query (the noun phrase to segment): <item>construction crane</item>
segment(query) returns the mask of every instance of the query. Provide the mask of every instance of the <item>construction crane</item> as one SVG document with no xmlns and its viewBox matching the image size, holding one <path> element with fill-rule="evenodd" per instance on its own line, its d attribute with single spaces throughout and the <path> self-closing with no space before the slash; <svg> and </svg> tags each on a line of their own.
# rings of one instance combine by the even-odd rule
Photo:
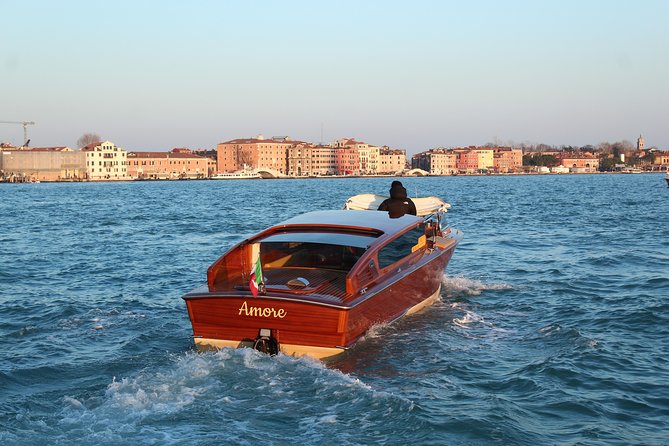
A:
<svg viewBox="0 0 669 446">
<path fill-rule="evenodd" d="M 28 141 L 29 143 L 27 128 L 28 125 L 33 125 L 36 123 L 32 121 L 23 121 L 19 122 L 15 121 L 0 121 L 0 123 L 9 124 L 18 124 L 23 126 L 24 134 L 24 140 L 23 145 L 27 147 Z"/>
</svg>

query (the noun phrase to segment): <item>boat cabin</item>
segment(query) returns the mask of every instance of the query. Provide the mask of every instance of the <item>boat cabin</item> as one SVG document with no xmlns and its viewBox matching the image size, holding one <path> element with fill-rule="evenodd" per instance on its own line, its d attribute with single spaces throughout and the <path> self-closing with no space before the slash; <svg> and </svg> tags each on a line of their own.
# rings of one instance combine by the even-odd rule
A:
<svg viewBox="0 0 669 446">
<path fill-rule="evenodd" d="M 259 257 L 262 269 L 265 292 L 274 297 L 309 295 L 309 300 L 332 305 L 347 305 L 365 293 L 370 286 L 389 278 L 395 271 L 407 268 L 420 259 L 438 236 L 438 223 L 419 217 L 408 215 L 391 219 L 386 212 L 340 211 L 312 212 L 295 217 L 268 229 L 238 244 L 211 266 L 208 271 L 208 292 L 235 293 L 248 294 L 251 270 Z"/>
</svg>

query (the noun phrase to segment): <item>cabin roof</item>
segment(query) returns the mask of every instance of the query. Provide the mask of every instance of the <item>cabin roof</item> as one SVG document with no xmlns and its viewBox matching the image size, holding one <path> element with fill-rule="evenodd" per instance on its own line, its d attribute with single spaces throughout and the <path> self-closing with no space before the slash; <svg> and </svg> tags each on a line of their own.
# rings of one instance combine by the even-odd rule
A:
<svg viewBox="0 0 669 446">
<path fill-rule="evenodd" d="M 354 228 L 363 230 L 370 229 L 381 231 L 387 234 L 391 234 L 396 233 L 410 226 L 414 226 L 418 222 L 423 222 L 422 218 L 411 215 L 407 215 L 397 218 L 390 218 L 387 212 L 379 211 L 333 210 L 327 210 L 325 211 L 316 211 L 303 214 L 292 218 L 278 224 L 274 227 L 311 225 L 312 226 L 321 226 L 325 228 L 333 228 L 343 227 Z"/>
<path fill-rule="evenodd" d="M 328 232 L 291 232 L 287 233 L 280 233 L 271 235 L 261 240 L 262 243 L 275 242 L 285 243 L 290 242 L 302 242 L 318 244 L 349 246 L 367 249 L 377 238 L 373 236 L 356 235 Z"/>
</svg>

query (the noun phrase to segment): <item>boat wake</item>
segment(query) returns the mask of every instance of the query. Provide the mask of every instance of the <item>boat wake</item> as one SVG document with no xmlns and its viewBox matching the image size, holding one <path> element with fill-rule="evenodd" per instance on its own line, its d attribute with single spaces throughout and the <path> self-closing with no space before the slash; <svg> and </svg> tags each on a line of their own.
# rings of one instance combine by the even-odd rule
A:
<svg viewBox="0 0 669 446">
<path fill-rule="evenodd" d="M 479 280 L 467 278 L 463 276 L 448 276 L 444 275 L 442 279 L 442 292 L 446 297 L 450 298 L 466 296 L 478 296 L 487 291 L 511 290 L 514 287 L 505 283 L 485 283 Z"/>
<path fill-rule="evenodd" d="M 314 444 L 326 442 L 327 425 L 352 425 L 358 421 L 347 411 L 357 407 L 359 411 L 368 410 L 387 411 L 401 417 L 409 417 L 415 405 L 412 401 L 381 390 L 376 390 L 353 376 L 328 367 L 321 362 L 307 357 L 296 358 L 280 354 L 272 357 L 250 349 L 224 349 L 217 352 L 200 353 L 192 352 L 176 355 L 168 366 L 147 369 L 127 377 L 113 378 L 102 396 L 63 395 L 59 423 L 63 435 L 57 439 L 63 442 L 73 441 L 82 444 L 95 444 L 99 435 L 106 434 L 108 443 L 127 443 L 129 439 L 134 441 L 164 443 L 164 423 L 176 418 L 199 429 L 198 438 L 206 443 L 221 439 L 209 426 L 200 426 L 199 418 L 205 414 L 209 419 L 228 420 L 227 442 L 235 444 L 262 442 L 262 433 L 255 434 L 249 427 L 249 421 L 280 416 Z M 268 439 L 270 443 L 282 440 L 277 437 Z M 263 395 L 261 399 L 249 395 Z"/>
<path fill-rule="evenodd" d="M 474 312 L 465 310 L 465 314 L 462 317 L 453 319 L 454 324 L 462 328 L 467 328 L 470 324 L 477 323 L 486 324 L 482 316 Z"/>
</svg>

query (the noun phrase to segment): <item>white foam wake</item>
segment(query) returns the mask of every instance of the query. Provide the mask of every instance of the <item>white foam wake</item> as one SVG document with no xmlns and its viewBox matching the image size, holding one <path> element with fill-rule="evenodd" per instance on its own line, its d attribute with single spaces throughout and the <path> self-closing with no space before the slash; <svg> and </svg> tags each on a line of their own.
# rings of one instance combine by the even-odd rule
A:
<svg viewBox="0 0 669 446">
<path fill-rule="evenodd" d="M 505 283 L 485 283 L 479 280 L 471 279 L 461 276 L 447 276 L 445 274 L 442 280 L 443 289 L 447 296 L 456 296 L 460 295 L 471 296 L 477 296 L 486 291 L 499 290 L 509 290 L 514 288 L 510 285 Z"/>
<path fill-rule="evenodd" d="M 468 325 L 474 323 L 485 323 L 483 317 L 474 312 L 470 311 L 465 311 L 465 314 L 460 318 L 454 318 L 453 321 L 455 324 L 463 328 L 467 328 Z"/>
</svg>

